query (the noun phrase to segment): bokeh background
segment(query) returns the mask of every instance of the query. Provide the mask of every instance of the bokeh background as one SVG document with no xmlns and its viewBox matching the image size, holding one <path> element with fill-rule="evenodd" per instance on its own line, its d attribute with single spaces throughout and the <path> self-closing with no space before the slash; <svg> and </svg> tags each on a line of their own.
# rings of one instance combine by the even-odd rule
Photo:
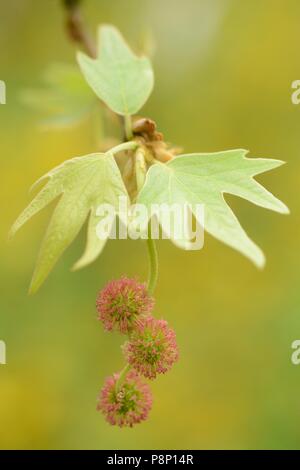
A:
<svg viewBox="0 0 300 470">
<path fill-rule="evenodd" d="M 124 366 L 120 348 L 122 337 L 105 333 L 97 321 L 94 304 L 97 291 L 109 280 L 125 273 L 145 278 L 147 274 L 147 253 L 142 242 L 110 241 L 101 257 L 90 267 L 75 273 L 68 271 L 84 247 L 84 232 L 63 256 L 45 284 L 35 296 L 29 297 L 27 291 L 36 256 L 52 207 L 37 216 L 8 245 L 7 234 L 10 226 L 29 199 L 28 188 L 38 177 L 66 159 L 96 150 L 94 131 L 88 119 L 75 127 L 43 130 L 38 127 L 40 113 L 24 105 L 19 98 L 23 89 L 39 87 L 44 70 L 53 62 L 74 63 L 75 48 L 65 36 L 64 17 L 59 0 L 0 0 L 0 78 L 7 83 L 7 105 L 0 106 L 1 204 L 0 338 L 7 344 L 7 365 L 0 365 L 0 449 L 131 449 L 300 448 L 300 368 L 291 364 L 291 342 L 300 338 L 299 239 L 300 106 L 291 104 L 291 82 L 300 78 L 300 5 L 298 0 L 125 0 L 85 0 L 83 7 L 84 16 L 93 34 L 99 22 L 114 23 L 133 46 L 152 50 L 156 81 L 155 89 L 142 114 L 154 118 L 168 140 L 181 146 L 187 151 L 216 151 L 240 147 L 250 149 L 251 155 L 283 159 L 289 164 L 258 179 L 290 206 L 291 216 L 283 216 L 261 209 L 234 197 L 227 197 L 248 232 L 267 254 L 267 266 L 261 272 L 239 254 L 206 235 L 203 251 L 186 253 L 163 241 L 159 242 L 160 276 L 157 291 L 156 315 L 165 317 L 176 330 L 181 353 L 180 361 L 169 374 L 157 379 L 152 385 L 155 400 L 150 420 L 132 429 L 111 428 L 95 410 L 96 397 L 105 377 Z"/>
</svg>

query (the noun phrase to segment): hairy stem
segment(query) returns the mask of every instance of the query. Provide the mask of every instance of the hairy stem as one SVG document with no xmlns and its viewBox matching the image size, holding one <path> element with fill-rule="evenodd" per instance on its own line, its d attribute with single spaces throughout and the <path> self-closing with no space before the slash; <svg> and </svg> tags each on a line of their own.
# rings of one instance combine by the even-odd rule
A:
<svg viewBox="0 0 300 470">
<path fill-rule="evenodd" d="M 155 240 L 151 238 L 151 232 L 149 228 L 149 236 L 147 240 L 148 253 L 149 257 L 149 267 L 148 288 L 148 292 L 152 295 L 155 289 L 158 277 L 158 258 Z"/>
</svg>

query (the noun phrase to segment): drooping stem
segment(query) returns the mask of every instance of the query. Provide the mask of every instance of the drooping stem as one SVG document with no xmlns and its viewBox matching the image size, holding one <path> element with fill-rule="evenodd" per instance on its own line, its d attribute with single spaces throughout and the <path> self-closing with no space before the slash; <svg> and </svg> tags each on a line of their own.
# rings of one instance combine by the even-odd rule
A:
<svg viewBox="0 0 300 470">
<path fill-rule="evenodd" d="M 131 368 L 130 364 L 127 363 L 120 373 L 120 374 L 115 386 L 116 392 L 117 394 L 122 384 L 125 379 L 127 374 Z"/>
<path fill-rule="evenodd" d="M 149 228 L 147 243 L 149 259 L 149 267 L 148 288 L 148 292 L 152 295 L 155 289 L 158 277 L 158 258 L 156 245 L 155 241 L 151 236 L 151 232 Z"/>
</svg>

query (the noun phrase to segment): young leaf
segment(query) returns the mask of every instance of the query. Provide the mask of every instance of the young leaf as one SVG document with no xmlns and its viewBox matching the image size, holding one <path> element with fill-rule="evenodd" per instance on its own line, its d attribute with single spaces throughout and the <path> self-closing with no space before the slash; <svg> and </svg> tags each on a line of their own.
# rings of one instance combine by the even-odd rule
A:
<svg viewBox="0 0 300 470">
<path fill-rule="evenodd" d="M 36 184 L 48 179 L 46 184 L 19 217 L 14 224 L 11 230 L 11 236 L 26 222 L 39 211 L 59 196 L 61 196 L 55 209 L 44 238 L 32 280 L 30 289 L 31 293 L 35 292 L 44 281 L 55 264 L 64 251 L 73 241 L 89 215 L 87 242 L 85 252 L 81 259 L 77 262 L 74 268 L 78 269 L 94 261 L 103 249 L 106 241 L 98 238 L 96 232 L 96 226 L 99 220 L 96 214 L 97 207 L 103 203 L 108 203 L 118 208 L 118 197 L 122 195 L 128 197 L 126 189 L 112 153 L 102 154 L 98 153 L 72 159 L 55 168 L 39 180 Z"/>
<path fill-rule="evenodd" d="M 256 205 L 282 213 L 289 213 L 288 208 L 279 200 L 252 178 L 254 176 L 282 165 L 281 161 L 277 160 L 256 158 L 246 158 L 247 150 L 232 150 L 209 154 L 190 154 L 178 156 L 164 165 L 160 163 L 154 165 L 149 169 L 145 184 L 140 193 L 137 202 L 146 205 L 150 210 L 150 205 L 154 203 L 158 204 L 165 203 L 170 204 L 174 203 L 204 204 L 204 216 L 205 220 L 204 227 L 207 232 L 226 244 L 239 251 L 254 262 L 259 267 L 263 267 L 265 260 L 264 255 L 258 246 L 249 238 L 223 197 L 224 193 L 232 194 L 248 200 Z"/>
<path fill-rule="evenodd" d="M 85 118 L 92 110 L 96 103 L 96 98 L 89 87 L 86 83 L 77 67 L 69 64 L 57 63 L 47 68 L 44 74 L 44 80 L 45 86 L 37 89 L 26 89 L 21 92 L 20 98 L 23 103 L 41 112 L 43 116 L 41 122 L 42 128 L 61 128 L 75 125 Z"/>
<path fill-rule="evenodd" d="M 102 100 L 115 112 L 122 115 L 131 115 L 136 113 L 144 104 L 152 91 L 154 79 L 153 73 L 150 61 L 145 57 L 137 57 L 129 48 L 117 29 L 112 26 L 104 25 L 99 28 L 99 54 L 96 60 L 91 58 L 80 52 L 78 54 L 78 61 L 85 79 L 94 91 L 98 97 Z"/>
</svg>

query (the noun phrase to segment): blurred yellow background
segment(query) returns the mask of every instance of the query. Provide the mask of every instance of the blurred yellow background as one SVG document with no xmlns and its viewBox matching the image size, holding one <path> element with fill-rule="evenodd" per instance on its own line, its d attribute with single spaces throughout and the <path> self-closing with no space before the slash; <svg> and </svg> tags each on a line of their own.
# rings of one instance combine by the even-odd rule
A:
<svg viewBox="0 0 300 470">
<path fill-rule="evenodd" d="M 154 118 L 167 140 L 183 147 L 186 152 L 223 150 L 242 147 L 250 150 L 252 156 L 278 158 L 288 162 L 286 166 L 258 178 L 291 208 L 291 216 L 280 216 L 233 197 L 227 198 L 252 238 L 263 248 L 267 257 L 267 267 L 261 272 L 239 254 L 207 235 L 203 251 L 185 253 L 165 241 L 159 242 L 160 274 L 155 315 L 164 317 L 176 329 L 181 357 L 170 373 L 153 382 L 154 404 L 149 421 L 130 430 L 110 427 L 95 410 L 97 394 L 106 376 L 122 368 L 121 337 L 105 333 L 96 319 L 95 300 L 97 292 L 108 280 L 124 274 L 147 277 L 147 252 L 142 242 L 110 241 L 101 257 L 90 268 L 71 274 L 68 269 L 79 257 L 84 245 L 84 232 L 63 256 L 45 284 L 35 296 L 27 297 L 27 290 L 39 245 L 51 211 L 50 207 L 34 218 L 9 245 L 6 237 L 10 226 L 29 199 L 28 188 L 38 177 L 66 159 L 94 151 L 95 146 L 89 122 L 66 130 L 39 131 L 37 114 L 19 101 L 21 89 L 38 87 L 45 68 L 53 62 L 74 62 L 76 48 L 67 40 L 63 27 L 63 13 L 58 0 L 11 0 L 0 4 L 0 78 L 7 84 L 7 105 L 0 106 L 1 198 L 1 255 L 0 338 L 7 344 L 7 365 L 0 365 L 0 449 L 105 449 L 300 448 L 300 368 L 291 364 L 291 342 L 300 338 L 299 239 L 300 106 L 291 104 L 291 82 L 300 78 L 300 4 L 298 0 L 142 0 L 85 0 L 83 13 L 93 33 L 98 23 L 114 23 L 133 46 L 140 47 L 152 37 L 154 41 L 155 90 L 141 114 Z"/>
</svg>

